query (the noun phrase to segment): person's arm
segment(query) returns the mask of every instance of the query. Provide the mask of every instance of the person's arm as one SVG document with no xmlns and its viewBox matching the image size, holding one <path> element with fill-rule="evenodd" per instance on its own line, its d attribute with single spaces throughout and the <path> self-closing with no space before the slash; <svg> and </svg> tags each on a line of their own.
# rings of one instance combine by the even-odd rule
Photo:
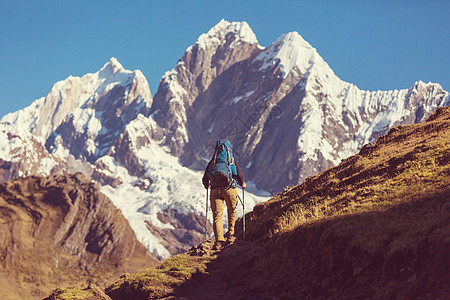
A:
<svg viewBox="0 0 450 300">
<path fill-rule="evenodd" d="M 241 187 L 245 189 L 246 188 L 246 184 L 244 180 L 243 175 L 239 166 L 236 160 L 235 162 L 237 174 L 236 178 L 238 182 L 238 183 Z"/>
<path fill-rule="evenodd" d="M 211 163 L 211 161 L 210 161 L 207 166 L 204 173 L 202 180 L 203 184 L 206 190 L 207 189 L 209 188 L 209 181 L 207 177 L 207 173 Z"/>
</svg>

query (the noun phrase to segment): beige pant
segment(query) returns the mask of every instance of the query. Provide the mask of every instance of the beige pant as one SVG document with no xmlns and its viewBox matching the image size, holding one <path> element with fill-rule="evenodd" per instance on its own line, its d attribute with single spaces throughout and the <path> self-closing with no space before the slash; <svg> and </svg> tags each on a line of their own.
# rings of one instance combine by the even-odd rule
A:
<svg viewBox="0 0 450 300">
<path fill-rule="evenodd" d="M 216 241 L 225 241 L 223 233 L 223 201 L 225 201 L 227 207 L 228 219 L 228 233 L 233 236 L 234 232 L 234 228 L 236 219 L 236 208 L 238 200 L 237 188 L 223 188 L 215 188 L 211 190 L 210 200 L 211 202 L 211 207 L 213 214 L 213 228 Z"/>
</svg>

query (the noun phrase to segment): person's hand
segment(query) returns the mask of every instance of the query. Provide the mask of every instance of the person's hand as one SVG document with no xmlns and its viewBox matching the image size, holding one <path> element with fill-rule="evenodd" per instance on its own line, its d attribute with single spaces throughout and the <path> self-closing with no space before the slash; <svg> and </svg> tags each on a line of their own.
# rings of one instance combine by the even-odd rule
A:
<svg viewBox="0 0 450 300">
<path fill-rule="evenodd" d="M 246 186 L 246 182 L 243 182 L 242 187 L 244 189 L 245 189 L 247 185 Z"/>
</svg>

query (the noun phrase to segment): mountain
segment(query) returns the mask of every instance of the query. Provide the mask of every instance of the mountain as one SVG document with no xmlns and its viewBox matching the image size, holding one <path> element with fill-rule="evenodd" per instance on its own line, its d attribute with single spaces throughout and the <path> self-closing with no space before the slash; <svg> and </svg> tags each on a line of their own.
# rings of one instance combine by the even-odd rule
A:
<svg viewBox="0 0 450 300">
<path fill-rule="evenodd" d="M 4 136 L 0 152 L 0 175 L 4 181 L 31 175 L 41 176 L 81 172 L 102 185 L 102 190 L 123 213 L 130 223 L 140 242 L 160 258 L 167 258 L 172 255 L 186 251 L 204 238 L 205 218 L 205 191 L 201 183 L 202 173 L 193 171 L 181 165 L 178 160 L 156 141 L 155 133 L 159 127 L 149 114 L 153 99 L 147 81 L 140 71 L 126 71 L 116 59 L 112 59 L 97 72 L 79 77 L 71 77 L 55 84 L 47 96 L 37 100 L 30 106 L 15 113 L 8 114 L 0 120 L 0 133 Z M 248 210 L 265 198 L 248 194 L 246 198 Z"/>
<path fill-rule="evenodd" d="M 0 185 L 0 251 L 1 255 L 0 274 L 0 295 L 2 299 L 30 299 L 47 295 L 58 285 L 95 283 L 101 286 L 107 285 L 124 272 L 154 266 L 158 261 L 136 238 L 132 229 L 122 214 L 107 197 L 100 192 L 100 187 L 82 174 L 78 173 L 70 176 L 60 175 L 45 177 L 30 177 L 13 180 Z"/>
<path fill-rule="evenodd" d="M 450 96 L 437 84 L 417 82 L 409 89 L 371 92 L 358 89 L 355 85 L 340 80 L 312 46 L 296 32 L 285 34 L 267 48 L 261 47 L 246 23 L 229 23 L 223 20 L 206 34 L 202 35 L 194 45 L 188 48 L 174 69 L 163 75 L 152 109 L 155 121 L 166 131 L 162 143 L 169 147 L 171 153 L 180 158 L 184 165 L 194 169 L 202 169 L 213 150 L 214 141 L 219 137 L 229 136 L 246 174 L 259 188 L 267 191 L 278 192 L 288 185 L 298 184 L 311 174 L 315 174 L 335 165 L 396 125 L 423 122 L 437 107 L 450 105 Z M 263 170 L 280 170 L 279 175 L 275 178 L 266 175 Z"/>
<path fill-rule="evenodd" d="M 29 175 L 42 175 L 49 174 L 57 166 L 61 166 L 62 170 L 72 172 L 81 171 L 90 176 L 93 171 L 89 163 L 94 162 L 96 158 L 107 152 L 123 130 L 125 125 L 151 105 L 152 97 L 146 79 L 140 71 L 126 71 L 114 57 L 113 58 L 96 73 L 92 74 L 87 74 L 81 78 L 72 76 L 55 84 L 47 96 L 36 100 L 33 104 L 26 108 L 4 116 L 0 122 L 0 134 L 2 134 L 2 156 L 0 160 L 4 166 L 1 173 L 3 181 Z"/>
<path fill-rule="evenodd" d="M 174 68 L 164 74 L 154 98 L 143 74 L 138 70 L 128 71 L 114 57 L 97 72 L 78 77 L 70 77 L 55 84 L 47 96 L 37 100 L 28 107 L 0 118 L 0 182 L 32 175 L 47 176 L 80 172 L 101 185 L 101 190 L 120 209 L 141 242 L 160 259 L 186 251 L 203 240 L 205 224 L 205 191 L 201 184 L 202 172 L 213 152 L 215 140 L 226 135 L 231 140 L 237 159 L 249 184 L 245 199 L 247 210 L 285 187 L 303 182 L 306 177 L 335 165 L 396 125 L 421 122 L 439 107 L 450 105 L 448 93 L 437 84 L 417 82 L 408 90 L 368 92 L 339 79 L 314 48 L 295 32 L 283 35 L 267 48 L 261 46 L 247 23 L 222 20 L 187 49 Z M 239 207 L 238 216 L 244 214 Z"/>
<path fill-rule="evenodd" d="M 424 123 L 395 127 L 375 142 L 366 146 L 357 154 L 346 159 L 337 166 L 306 179 L 302 184 L 287 188 L 268 201 L 259 204 L 246 216 L 247 228 L 245 241 L 241 234 L 236 241 L 220 251 L 211 250 L 213 239 L 194 247 L 189 251 L 166 260 L 156 268 L 122 276 L 104 290 L 107 296 L 92 299 L 240 299 L 447 299 L 450 292 L 450 255 L 449 250 L 450 244 L 450 107 L 440 108 Z M 77 291 L 95 292 L 92 288 L 73 288 L 58 291 L 59 300 Z M 236 231 L 242 233 L 242 221 Z"/>
</svg>

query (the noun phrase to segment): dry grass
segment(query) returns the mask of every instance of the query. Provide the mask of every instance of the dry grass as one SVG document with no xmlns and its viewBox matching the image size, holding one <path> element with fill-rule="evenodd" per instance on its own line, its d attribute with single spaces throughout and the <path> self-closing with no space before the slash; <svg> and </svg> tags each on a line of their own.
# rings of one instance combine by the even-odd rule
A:
<svg viewBox="0 0 450 300">
<path fill-rule="evenodd" d="M 59 288 L 54 291 L 53 294 L 54 299 L 63 300 L 82 300 L 95 297 L 95 294 L 91 289 L 87 288 L 73 287 L 69 287 L 71 288 Z"/>
<path fill-rule="evenodd" d="M 292 297 L 337 298 L 342 294 L 348 296 L 352 289 L 363 297 L 367 297 L 386 282 L 405 294 L 400 298 L 413 299 L 415 292 L 421 298 L 436 298 L 426 294 L 433 290 L 438 294 L 449 287 L 441 284 L 448 276 L 448 250 L 448 239 L 450 235 L 450 211 L 444 207 L 450 193 L 448 188 L 440 193 L 410 201 L 405 201 L 397 205 L 387 205 L 379 209 L 369 209 L 361 210 L 355 207 L 355 212 L 348 212 L 319 219 L 315 216 L 305 219 L 299 226 L 294 216 L 295 228 L 274 234 L 266 244 L 266 256 L 258 260 L 250 273 L 259 275 L 246 284 L 254 291 L 275 291 L 275 294 L 288 290 L 292 292 Z M 426 287 L 425 282 L 437 282 L 424 293 L 421 289 Z M 441 273 L 441 280 L 436 280 Z"/>
<path fill-rule="evenodd" d="M 85 288 L 76 287 L 62 288 L 58 288 L 53 291 L 52 295 L 43 300 L 111 300 L 111 298 L 104 293 L 100 288 L 93 284 L 89 284 L 89 286 Z"/>
<path fill-rule="evenodd" d="M 193 274 L 205 271 L 207 263 L 216 258 L 216 256 L 204 258 L 196 256 L 191 256 L 187 254 L 179 254 L 165 261 L 156 268 L 150 268 L 136 274 L 124 274 L 116 282 L 106 289 L 106 293 L 114 299 L 157 299 L 173 291 L 173 289 L 191 278 Z"/>
<path fill-rule="evenodd" d="M 426 197 L 442 190 L 450 185 L 450 172 L 448 163 L 450 159 L 450 147 L 449 122 L 443 122 L 439 119 L 433 122 L 408 126 L 402 126 L 398 129 L 392 129 L 388 136 L 381 138 L 376 144 L 366 148 L 362 153 L 345 160 L 342 164 L 319 175 L 310 177 L 300 186 L 289 188 L 268 202 L 260 204 L 255 208 L 252 218 L 259 221 L 249 226 L 249 234 L 255 239 L 269 231 L 270 235 L 287 232 L 311 222 L 356 212 L 385 209 L 403 202 L 412 200 L 418 197 Z"/>
</svg>

